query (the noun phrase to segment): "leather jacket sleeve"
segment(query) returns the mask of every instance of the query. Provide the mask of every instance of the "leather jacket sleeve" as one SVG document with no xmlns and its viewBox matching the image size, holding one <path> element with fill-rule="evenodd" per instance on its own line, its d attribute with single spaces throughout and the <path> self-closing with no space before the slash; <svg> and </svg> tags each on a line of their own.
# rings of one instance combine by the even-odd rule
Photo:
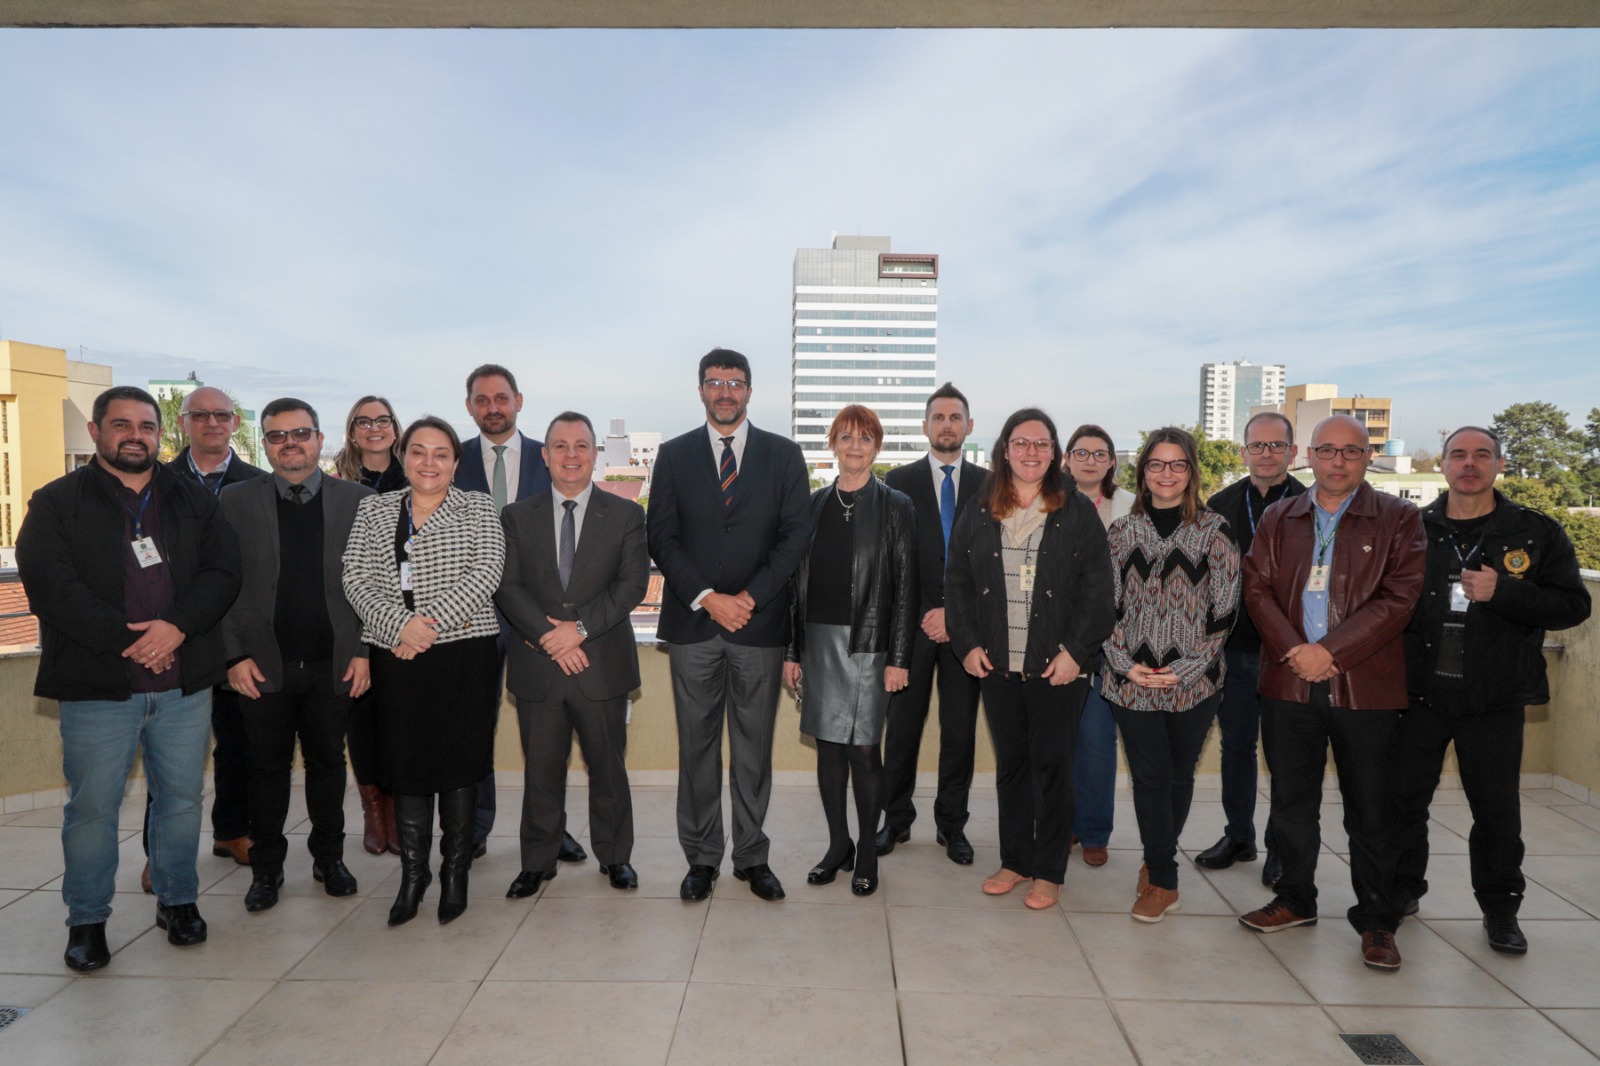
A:
<svg viewBox="0 0 1600 1066">
<path fill-rule="evenodd" d="M 884 562 L 890 571 L 892 595 L 887 665 L 906 669 L 910 666 L 915 637 L 918 630 L 920 599 L 917 532 L 914 508 L 908 497 L 888 489 L 884 494 L 886 498 L 886 545 L 888 558 Z"/>
</svg>

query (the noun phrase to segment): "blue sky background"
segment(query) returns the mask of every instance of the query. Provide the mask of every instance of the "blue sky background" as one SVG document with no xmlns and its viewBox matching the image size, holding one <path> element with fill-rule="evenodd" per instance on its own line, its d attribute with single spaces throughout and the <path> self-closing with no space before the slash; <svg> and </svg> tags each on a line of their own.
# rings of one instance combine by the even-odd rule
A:
<svg viewBox="0 0 1600 1066">
<path fill-rule="evenodd" d="M 693 362 L 714 344 L 743 349 L 755 363 L 754 419 L 786 431 L 791 268 L 796 247 L 826 247 L 833 233 L 891 234 L 897 250 L 941 254 L 940 374 L 969 391 L 985 442 L 1012 408 L 1039 402 L 1064 426 L 1098 420 L 1130 446 L 1144 427 L 1195 420 L 1200 362 L 1285 362 L 1290 382 L 1335 381 L 1343 394 L 1390 395 L 1409 446 L 1436 446 L 1438 428 L 1485 420 L 1512 401 L 1553 400 L 1581 418 L 1600 401 L 1600 33 L 1272 31 L 415 31 L 0 31 L 0 336 L 68 348 L 115 366 L 119 383 L 197 372 L 255 406 L 286 392 L 311 400 L 335 426 L 356 395 L 386 392 L 406 419 L 431 410 L 465 426 L 464 372 L 482 361 L 504 362 L 519 373 L 532 431 L 565 407 L 673 435 L 697 423 Z"/>
</svg>

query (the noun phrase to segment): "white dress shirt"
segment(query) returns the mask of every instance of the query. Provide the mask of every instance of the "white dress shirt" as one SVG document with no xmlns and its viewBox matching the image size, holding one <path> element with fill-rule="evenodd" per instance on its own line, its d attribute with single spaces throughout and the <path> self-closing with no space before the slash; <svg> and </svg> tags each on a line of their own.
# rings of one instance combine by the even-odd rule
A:
<svg viewBox="0 0 1600 1066">
<path fill-rule="evenodd" d="M 517 500 L 520 477 L 520 468 L 523 438 L 519 431 L 513 430 L 512 434 L 504 443 L 506 449 L 503 456 L 506 479 L 506 497 L 505 504 L 509 505 Z M 494 481 L 494 471 L 496 459 L 495 446 L 486 436 L 479 435 L 486 483 L 492 496 Z"/>
<path fill-rule="evenodd" d="M 932 472 L 935 501 L 939 499 L 945 477 L 942 467 L 947 464 L 943 463 L 935 454 L 930 451 L 927 460 Z M 960 482 L 963 458 L 959 454 L 952 464 L 953 468 L 950 476 L 956 499 L 959 500 Z"/>
</svg>

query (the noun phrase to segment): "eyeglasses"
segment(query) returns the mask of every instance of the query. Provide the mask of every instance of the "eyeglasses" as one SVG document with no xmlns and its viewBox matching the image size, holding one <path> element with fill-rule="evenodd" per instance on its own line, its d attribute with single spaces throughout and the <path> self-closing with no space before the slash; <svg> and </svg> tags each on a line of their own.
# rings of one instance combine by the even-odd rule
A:
<svg viewBox="0 0 1600 1066">
<path fill-rule="evenodd" d="M 1192 464 L 1187 460 L 1178 460 L 1166 461 L 1155 459 L 1146 460 L 1145 467 L 1147 472 L 1160 473 L 1169 469 L 1173 472 L 1181 474 L 1189 472 Z"/>
<path fill-rule="evenodd" d="M 1310 453 L 1323 460 L 1331 460 L 1336 456 L 1342 455 L 1347 462 L 1356 462 L 1368 457 L 1371 447 L 1367 446 L 1346 445 L 1341 447 L 1329 444 L 1314 446 L 1309 449 Z"/>
<path fill-rule="evenodd" d="M 1049 438 L 1043 438 L 1032 440 L 1021 438 L 1014 438 L 1007 441 L 1007 446 L 1009 450 L 1017 452 L 1033 451 L 1046 453 L 1050 453 L 1054 446 L 1054 441 Z"/>
<path fill-rule="evenodd" d="M 749 388 L 749 383 L 741 379 L 725 379 L 713 378 L 703 380 L 702 384 L 706 389 L 715 390 L 725 388 L 733 392 L 741 392 Z"/>
<path fill-rule="evenodd" d="M 220 424 L 229 422 L 235 417 L 235 412 L 231 410 L 215 410 L 211 411 L 199 410 L 192 410 L 184 413 L 184 417 L 197 422 L 213 421 Z"/>
<path fill-rule="evenodd" d="M 394 417 L 387 415 L 372 417 L 358 417 L 352 421 L 352 427 L 361 430 L 370 430 L 376 428 L 388 429 L 394 425 Z"/>
<path fill-rule="evenodd" d="M 1244 445 L 1244 450 L 1253 455 L 1260 455 L 1266 452 L 1277 454 L 1285 452 L 1289 447 L 1289 443 L 1284 441 L 1272 441 L 1268 442 L 1254 442 Z"/>
<path fill-rule="evenodd" d="M 299 427 L 291 430 L 272 430 L 264 433 L 263 438 L 267 443 L 276 446 L 281 445 L 291 439 L 297 442 L 307 442 L 318 432 L 314 428 L 306 427 Z"/>
<path fill-rule="evenodd" d="M 1097 462 L 1105 462 L 1111 458 L 1111 453 L 1103 449 L 1091 451 L 1087 449 L 1079 448 L 1072 450 L 1070 454 L 1072 459 L 1082 462 L 1093 460 Z"/>
</svg>

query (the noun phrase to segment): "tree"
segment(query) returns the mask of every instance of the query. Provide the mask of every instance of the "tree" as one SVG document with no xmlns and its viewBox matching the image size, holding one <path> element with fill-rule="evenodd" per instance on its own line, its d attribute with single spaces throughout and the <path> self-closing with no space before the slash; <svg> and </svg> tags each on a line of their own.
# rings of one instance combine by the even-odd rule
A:
<svg viewBox="0 0 1600 1066">
<path fill-rule="evenodd" d="M 1425 448 L 1418 448 L 1412 452 L 1412 472 L 1423 473 L 1437 472 L 1439 468 L 1439 458 L 1436 454 Z"/>
<path fill-rule="evenodd" d="M 1560 502 L 1561 493 L 1559 487 L 1550 485 L 1538 479 L 1518 477 L 1502 477 L 1497 484 L 1500 491 L 1512 502 L 1524 507 L 1544 513 L 1559 520 L 1567 512 Z"/>
<path fill-rule="evenodd" d="M 1583 434 L 1570 428 L 1567 414 L 1550 402 L 1539 401 L 1513 404 L 1495 416 L 1491 426 L 1500 438 L 1507 461 L 1507 473 L 1522 477 L 1535 477 L 1545 481 L 1566 482 L 1565 475 L 1576 468 L 1583 457 L 1585 443 Z"/>
<path fill-rule="evenodd" d="M 1600 517 L 1580 511 L 1565 511 L 1558 516 L 1574 546 L 1581 567 L 1592 570 L 1600 570 Z"/>
</svg>

